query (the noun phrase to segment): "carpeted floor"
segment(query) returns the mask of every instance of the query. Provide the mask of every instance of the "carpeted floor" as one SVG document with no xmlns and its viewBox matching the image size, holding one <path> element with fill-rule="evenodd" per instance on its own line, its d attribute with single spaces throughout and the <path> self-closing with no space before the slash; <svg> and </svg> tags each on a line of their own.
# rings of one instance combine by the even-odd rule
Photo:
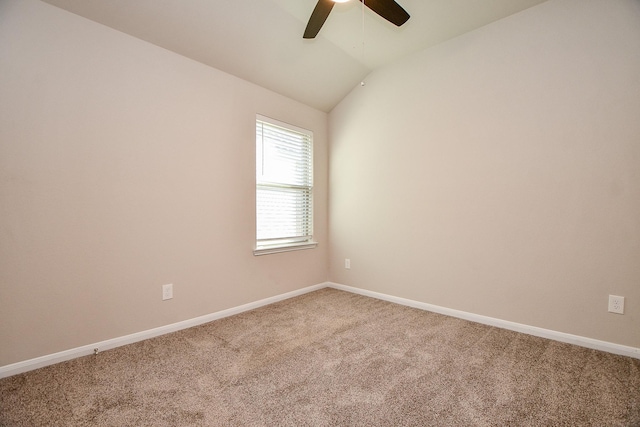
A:
<svg viewBox="0 0 640 427">
<path fill-rule="evenodd" d="M 609 354 L 469 322 L 332 289 L 325 289 L 190 329 L 0 380 L 0 426 L 11 426 L 640 426 L 640 360 Z"/>
</svg>

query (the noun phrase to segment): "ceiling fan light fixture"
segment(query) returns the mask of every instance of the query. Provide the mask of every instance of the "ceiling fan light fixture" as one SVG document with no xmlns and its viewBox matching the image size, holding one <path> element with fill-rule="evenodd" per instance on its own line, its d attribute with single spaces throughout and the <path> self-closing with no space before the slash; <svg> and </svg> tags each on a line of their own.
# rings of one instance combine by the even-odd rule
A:
<svg viewBox="0 0 640 427">
<path fill-rule="evenodd" d="M 345 3 L 351 0 L 332 0 L 333 2 L 338 3 Z"/>
</svg>

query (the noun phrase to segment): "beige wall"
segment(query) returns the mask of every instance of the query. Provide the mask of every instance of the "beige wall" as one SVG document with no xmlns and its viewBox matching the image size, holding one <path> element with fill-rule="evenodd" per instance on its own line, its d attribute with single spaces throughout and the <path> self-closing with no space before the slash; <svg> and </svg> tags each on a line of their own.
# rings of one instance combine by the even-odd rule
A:
<svg viewBox="0 0 640 427">
<path fill-rule="evenodd" d="M 0 366 L 180 321 L 324 282 L 327 278 L 327 115 L 251 84 L 35 0 L 1 0 L 0 5 Z M 315 229 L 320 245 L 314 250 L 255 257 L 252 252 L 255 235 L 254 150 L 256 112 L 312 130 L 315 135 Z M 161 284 L 174 283 L 174 300 L 161 302 Z"/>
<path fill-rule="evenodd" d="M 633 0 L 552 0 L 413 56 L 370 75 L 365 87 L 355 89 L 330 115 L 330 279 L 335 282 L 482 315 L 640 348 L 640 2 Z M 626 296 L 626 312 L 623 316 L 607 313 L 608 294 Z M 344 270 L 344 258 L 351 258 L 351 270 Z"/>
<path fill-rule="evenodd" d="M 535 326 L 640 348 L 640 119 L 640 3 L 633 0 L 554 0 L 403 60 L 372 75 L 332 112 L 327 135 L 327 115 L 223 73 L 34 0 L 0 0 L 0 366 L 184 320 L 322 282 L 326 280 Z M 254 121 L 256 112 L 309 129 L 315 132 L 317 250 L 254 257 Z M 607 294 L 626 295 L 627 311 L 623 316 L 606 313 Z M 327 230 L 327 140 L 331 136 L 331 235 Z M 175 299 L 161 302 L 161 284 L 174 283 Z M 352 268 L 344 271 L 344 258 L 351 258 Z"/>
</svg>

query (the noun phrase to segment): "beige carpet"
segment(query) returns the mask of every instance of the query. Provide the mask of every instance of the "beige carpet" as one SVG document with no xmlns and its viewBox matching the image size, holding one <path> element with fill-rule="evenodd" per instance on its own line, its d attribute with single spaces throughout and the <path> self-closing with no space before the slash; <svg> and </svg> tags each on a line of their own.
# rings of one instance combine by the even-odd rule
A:
<svg viewBox="0 0 640 427">
<path fill-rule="evenodd" d="M 640 426 L 640 361 L 438 315 L 332 289 L 325 289 L 198 327 L 0 380 L 0 425 L 7 426 Z"/>
</svg>

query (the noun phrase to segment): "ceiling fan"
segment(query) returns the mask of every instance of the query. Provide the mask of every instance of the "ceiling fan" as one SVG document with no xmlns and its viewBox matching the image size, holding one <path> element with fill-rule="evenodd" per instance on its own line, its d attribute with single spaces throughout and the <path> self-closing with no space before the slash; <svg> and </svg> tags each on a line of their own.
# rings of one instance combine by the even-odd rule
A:
<svg viewBox="0 0 640 427">
<path fill-rule="evenodd" d="M 397 3 L 393 0 L 360 0 L 368 7 L 383 18 L 397 26 L 403 25 L 411 16 Z M 345 2 L 348 0 L 318 0 L 309 20 L 302 38 L 309 39 L 315 38 L 322 27 L 333 7 L 336 2 Z"/>
</svg>

